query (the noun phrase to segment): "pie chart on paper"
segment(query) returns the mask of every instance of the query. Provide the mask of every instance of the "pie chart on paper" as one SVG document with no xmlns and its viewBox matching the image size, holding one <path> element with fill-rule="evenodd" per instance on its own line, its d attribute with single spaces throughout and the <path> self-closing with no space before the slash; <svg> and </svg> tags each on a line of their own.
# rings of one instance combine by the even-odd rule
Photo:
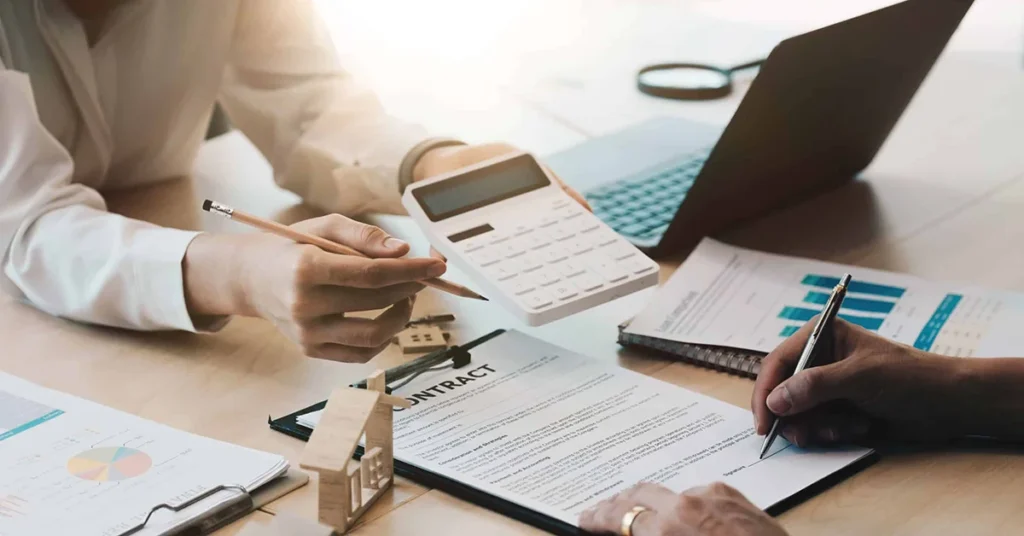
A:
<svg viewBox="0 0 1024 536">
<path fill-rule="evenodd" d="M 140 476 L 147 472 L 152 465 L 152 460 L 149 455 L 142 451 L 126 447 L 99 447 L 82 452 L 68 460 L 67 465 L 68 472 L 81 479 L 99 482 L 120 481 Z"/>
</svg>

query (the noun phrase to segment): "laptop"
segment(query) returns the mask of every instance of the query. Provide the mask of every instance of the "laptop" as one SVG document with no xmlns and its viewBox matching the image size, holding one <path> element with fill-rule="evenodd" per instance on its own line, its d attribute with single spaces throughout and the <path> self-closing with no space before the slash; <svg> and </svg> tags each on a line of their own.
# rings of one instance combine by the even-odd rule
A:
<svg viewBox="0 0 1024 536">
<path fill-rule="evenodd" d="M 850 181 L 869 165 L 974 1 L 970 0 L 910 0 L 783 41 L 770 54 L 725 130 L 680 118 L 658 118 L 547 157 L 546 162 L 562 179 L 586 196 L 597 216 L 653 257 L 690 250 L 702 238 Z"/>
</svg>

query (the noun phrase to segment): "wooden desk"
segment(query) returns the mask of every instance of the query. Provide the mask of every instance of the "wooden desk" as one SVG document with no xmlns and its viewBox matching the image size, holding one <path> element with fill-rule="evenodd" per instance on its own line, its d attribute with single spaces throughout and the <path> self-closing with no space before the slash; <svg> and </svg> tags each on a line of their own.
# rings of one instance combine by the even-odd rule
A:
<svg viewBox="0 0 1024 536">
<path fill-rule="evenodd" d="M 1019 73 L 994 68 L 965 54 L 944 61 L 863 180 L 722 236 L 729 242 L 768 250 L 1024 290 L 1024 251 L 1019 246 L 1024 230 L 1024 83 Z M 0 298 L 0 370 L 185 430 L 285 455 L 295 464 L 304 444 L 269 430 L 265 421 L 322 399 L 334 388 L 406 359 L 392 348 L 366 365 L 345 365 L 306 358 L 264 320 L 238 318 L 217 335 L 145 334 L 84 326 L 52 318 L 6 298 Z M 1024 521 L 1017 497 L 1024 481 L 1024 457 L 1012 451 L 886 452 L 880 463 L 780 516 L 792 534 L 935 533 L 1003 534 Z M 212 196 L 261 215 L 292 222 L 315 214 L 272 185 L 268 167 L 241 136 L 233 133 L 204 147 L 194 178 L 109 196 L 113 210 L 170 225 L 222 232 L 249 232 L 244 228 L 200 212 L 197 200 Z M 564 346 L 746 407 L 752 382 L 679 364 L 649 359 L 616 346 L 614 325 L 638 311 L 650 295 L 650 290 L 530 332 Z M 460 533 L 527 534 L 538 531 L 401 478 L 394 489 L 364 517 L 355 534 L 447 534 L 457 524 Z M 544 107 L 508 110 L 521 105 L 499 97 L 500 117 L 515 131 L 502 133 L 484 116 L 465 114 L 447 132 L 466 127 L 472 139 L 504 137 L 543 154 L 584 138 L 569 116 L 546 120 Z M 426 290 L 417 304 L 417 313 L 454 312 L 460 319 L 453 332 L 456 342 L 515 323 L 499 309 Z M 315 516 L 315 486 L 308 486 L 266 507 L 257 518 L 283 510 Z M 414 227 L 404 218 L 381 217 L 376 222 L 424 247 Z M 679 258 L 663 262 L 663 278 L 679 264 Z M 617 118 L 592 128 L 599 132 L 625 121 Z"/>
</svg>

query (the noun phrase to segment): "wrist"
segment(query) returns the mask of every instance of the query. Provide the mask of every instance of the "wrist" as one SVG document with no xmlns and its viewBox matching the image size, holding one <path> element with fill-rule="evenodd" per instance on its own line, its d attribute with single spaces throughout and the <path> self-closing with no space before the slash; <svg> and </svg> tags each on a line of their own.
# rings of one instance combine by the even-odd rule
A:
<svg viewBox="0 0 1024 536">
<path fill-rule="evenodd" d="M 221 316 L 247 314 L 248 306 L 244 289 L 244 277 L 239 277 L 240 260 L 242 249 L 235 237 L 209 234 L 199 234 L 190 244 L 186 251 L 183 263 L 184 282 L 186 303 L 191 316 Z"/>
<path fill-rule="evenodd" d="M 943 398 L 950 409 L 952 432 L 957 436 L 983 436 L 1004 439 L 1024 439 L 1024 392 L 1019 388 L 1024 380 L 1024 359 L 1014 358 L 982 359 L 953 359 L 946 380 L 950 388 Z"/>
<path fill-rule="evenodd" d="M 399 170 L 399 189 L 402 194 L 406 187 L 413 182 L 419 181 L 431 176 L 437 167 L 429 164 L 442 150 L 467 145 L 463 142 L 449 138 L 430 138 L 414 146 L 405 156 Z"/>
</svg>

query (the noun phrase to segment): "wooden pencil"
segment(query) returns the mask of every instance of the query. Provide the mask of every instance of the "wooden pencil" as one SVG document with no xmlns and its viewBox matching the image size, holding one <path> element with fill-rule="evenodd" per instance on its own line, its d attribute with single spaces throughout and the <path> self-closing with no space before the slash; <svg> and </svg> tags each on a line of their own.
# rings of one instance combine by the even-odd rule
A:
<svg viewBox="0 0 1024 536">
<path fill-rule="evenodd" d="M 321 237 L 301 232 L 291 227 L 242 212 L 220 203 L 205 199 L 202 210 L 223 216 L 238 222 L 291 240 L 298 243 L 313 245 L 331 253 L 368 258 L 364 254 L 354 249 Z M 487 301 L 487 298 L 464 286 L 439 278 L 432 278 L 421 282 L 425 285 L 461 297 Z"/>
</svg>

